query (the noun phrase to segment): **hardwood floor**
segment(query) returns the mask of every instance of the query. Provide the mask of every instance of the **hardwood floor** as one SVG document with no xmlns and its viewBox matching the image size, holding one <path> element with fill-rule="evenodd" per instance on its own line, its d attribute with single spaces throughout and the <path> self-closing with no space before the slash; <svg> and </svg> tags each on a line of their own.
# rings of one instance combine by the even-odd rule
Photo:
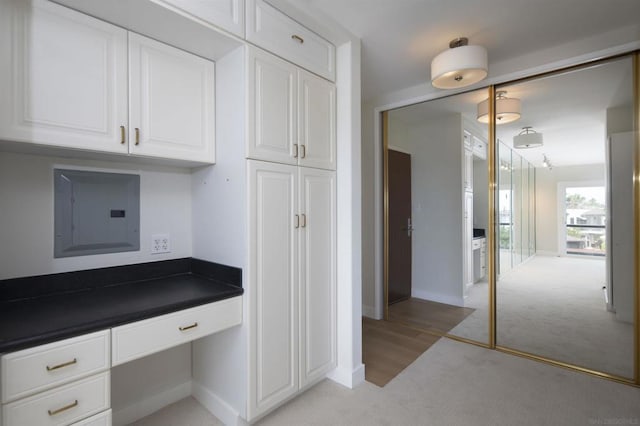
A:
<svg viewBox="0 0 640 426">
<path fill-rule="evenodd" d="M 370 382 L 382 387 L 414 361 L 441 337 L 472 313 L 475 309 L 458 307 L 419 299 L 410 299 L 389 306 L 389 321 L 369 319 L 363 316 L 363 359 L 365 366 L 365 379 Z"/>
<path fill-rule="evenodd" d="M 455 306 L 416 298 L 412 298 L 394 304 L 389 307 L 389 320 L 403 323 L 416 328 L 443 335 L 447 333 L 461 322 L 474 311 L 474 309 Z"/>
<path fill-rule="evenodd" d="M 400 323 L 381 320 L 375 320 L 364 317 L 363 322 L 363 359 L 365 366 L 365 379 L 381 387 L 385 385 L 437 341 L 440 337 L 408 327 Z"/>
</svg>

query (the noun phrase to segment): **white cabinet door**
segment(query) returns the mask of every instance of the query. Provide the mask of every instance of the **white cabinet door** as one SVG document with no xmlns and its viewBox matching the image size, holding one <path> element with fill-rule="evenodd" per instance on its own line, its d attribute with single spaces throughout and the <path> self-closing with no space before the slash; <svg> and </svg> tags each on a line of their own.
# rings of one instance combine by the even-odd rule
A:
<svg viewBox="0 0 640 426">
<path fill-rule="evenodd" d="M 219 27 L 232 33 L 244 39 L 244 0 L 160 0 L 166 3 L 172 5 L 192 16 Z"/>
<path fill-rule="evenodd" d="M 304 166 L 335 170 L 336 166 L 336 92 L 335 85 L 310 73 L 298 70 L 298 142 L 300 146 L 299 164 Z"/>
<path fill-rule="evenodd" d="M 249 96 L 248 121 L 247 156 L 251 158 L 288 164 L 297 164 L 298 148 L 296 140 L 297 136 L 297 103 L 296 67 L 291 64 L 265 52 L 250 47 L 248 61 L 248 92 Z"/>
<path fill-rule="evenodd" d="M 464 293 L 466 296 L 466 288 L 474 283 L 473 247 L 473 193 L 468 192 L 464 192 L 464 203 L 463 226 L 463 279 L 465 284 Z"/>
<path fill-rule="evenodd" d="M 297 265 L 299 216 L 296 217 L 297 193 L 297 167 L 258 161 L 248 161 L 249 211 L 249 286 L 247 290 L 250 311 L 249 332 L 249 388 L 248 415 L 249 420 L 277 405 L 297 392 L 299 384 L 298 351 L 298 274 Z"/>
<path fill-rule="evenodd" d="M 299 267 L 300 271 L 300 384 L 301 388 L 322 378 L 336 366 L 336 187 L 335 172 L 300 167 L 299 209 L 301 215 Z"/>
<path fill-rule="evenodd" d="M 129 141 L 130 153 L 143 156 L 157 157 L 213 163 L 215 159 L 214 126 L 214 63 L 210 61 L 139 35 L 130 32 L 129 37 L 129 50 L 130 118 Z"/>
<path fill-rule="evenodd" d="M 464 149 L 463 180 L 463 191 L 473 192 L 473 151 L 466 149 Z"/>
<path fill-rule="evenodd" d="M 127 32 L 122 29 L 47 1 L 2 0 L 0 18 L 0 116 L 0 139 L 91 150 L 127 153 L 126 141 L 121 139 L 121 126 L 127 126 Z"/>
</svg>

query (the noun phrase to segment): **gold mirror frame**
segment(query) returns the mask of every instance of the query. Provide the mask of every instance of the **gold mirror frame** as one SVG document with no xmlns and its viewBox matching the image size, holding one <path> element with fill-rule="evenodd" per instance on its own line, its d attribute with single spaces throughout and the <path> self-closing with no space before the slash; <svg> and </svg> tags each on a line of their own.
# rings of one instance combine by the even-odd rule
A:
<svg viewBox="0 0 640 426">
<path fill-rule="evenodd" d="M 640 258 L 640 187 L 640 51 L 635 51 L 596 60 L 556 70 L 502 83 L 499 86 L 512 84 L 572 70 L 576 70 L 622 57 L 632 57 L 633 66 L 634 118 L 633 126 L 634 136 L 633 192 L 634 242 L 635 253 L 634 272 L 634 341 L 633 378 L 628 378 L 551 359 L 498 345 L 496 341 L 496 286 L 497 282 L 496 259 L 497 252 L 496 241 L 496 187 L 497 183 L 496 166 L 497 149 L 495 120 L 495 101 L 496 85 L 488 86 L 489 96 L 489 117 L 487 165 L 489 178 L 488 203 L 489 208 L 487 240 L 488 254 L 489 302 L 489 340 L 488 344 L 445 333 L 444 337 L 565 368 L 585 373 L 629 385 L 640 386 Z M 388 173 L 388 111 L 382 111 L 381 116 L 381 128 L 383 156 L 383 299 L 384 320 L 388 320 L 389 225 L 388 220 L 389 206 Z"/>
</svg>

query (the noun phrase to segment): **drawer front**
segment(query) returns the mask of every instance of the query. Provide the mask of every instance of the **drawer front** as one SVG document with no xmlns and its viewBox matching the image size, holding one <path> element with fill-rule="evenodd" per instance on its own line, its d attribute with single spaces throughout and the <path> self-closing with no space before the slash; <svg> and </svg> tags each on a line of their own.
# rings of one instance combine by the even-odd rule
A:
<svg viewBox="0 0 640 426">
<path fill-rule="evenodd" d="M 247 2 L 247 40 L 331 81 L 335 81 L 335 47 L 329 42 L 301 25 L 262 0 L 255 0 Z"/>
<path fill-rule="evenodd" d="M 110 376 L 108 371 L 36 395 L 13 402 L 3 407 L 3 426 L 56 426 L 69 425 L 92 416 L 110 408 Z"/>
<path fill-rule="evenodd" d="M 112 333 L 112 365 L 117 365 L 161 351 L 170 347 L 176 346 L 225 329 L 240 324 L 242 320 L 242 296 L 228 299 L 133 323 L 113 328 Z"/>
<path fill-rule="evenodd" d="M 110 409 L 89 418 L 85 419 L 73 424 L 73 426 L 112 426 L 112 410 Z"/>
<path fill-rule="evenodd" d="M 2 402 L 5 403 L 52 388 L 92 374 L 107 370 L 110 366 L 110 334 L 108 330 L 89 334 L 3 355 L 1 359 L 2 395 Z"/>
</svg>

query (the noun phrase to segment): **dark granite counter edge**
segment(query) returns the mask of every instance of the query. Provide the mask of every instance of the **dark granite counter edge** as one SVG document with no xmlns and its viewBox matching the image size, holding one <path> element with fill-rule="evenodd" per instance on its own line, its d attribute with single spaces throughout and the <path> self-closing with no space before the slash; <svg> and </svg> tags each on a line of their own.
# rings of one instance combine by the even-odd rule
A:
<svg viewBox="0 0 640 426">
<path fill-rule="evenodd" d="M 238 296 L 243 294 L 242 269 L 191 258 L 184 258 L 161 261 L 94 269 L 4 280 L 0 280 L 0 303 L 19 304 L 45 301 L 50 297 L 62 295 L 79 295 L 98 288 L 117 290 L 119 286 L 130 286 L 139 283 L 152 284 L 156 280 L 185 276 L 199 277 L 219 287 L 215 290 L 205 292 L 186 300 L 164 304 L 130 312 L 107 315 L 101 318 L 69 324 L 54 330 L 50 330 L 23 336 L 16 336 L 2 340 L 0 335 L 0 353 L 5 353 L 49 343 L 122 325 Z"/>
<path fill-rule="evenodd" d="M 232 292 L 180 303 L 169 306 L 165 306 L 115 317 L 101 319 L 101 320 L 83 323 L 76 326 L 37 335 L 32 335 L 22 339 L 14 339 L 7 341 L 0 341 L 0 354 L 16 351 L 74 337 L 116 327 L 122 325 L 180 311 L 186 309 L 201 306 L 206 304 L 231 298 L 241 296 L 244 292 L 242 288 L 238 288 Z"/>
<path fill-rule="evenodd" d="M 0 280 L 0 302 L 46 296 L 53 294 L 68 293 L 94 288 L 116 285 L 133 282 L 151 280 L 159 278 L 190 273 L 225 283 L 232 286 L 242 287 L 242 269 L 193 258 L 181 258 L 153 262 L 149 262 L 76 271 Z"/>
</svg>

